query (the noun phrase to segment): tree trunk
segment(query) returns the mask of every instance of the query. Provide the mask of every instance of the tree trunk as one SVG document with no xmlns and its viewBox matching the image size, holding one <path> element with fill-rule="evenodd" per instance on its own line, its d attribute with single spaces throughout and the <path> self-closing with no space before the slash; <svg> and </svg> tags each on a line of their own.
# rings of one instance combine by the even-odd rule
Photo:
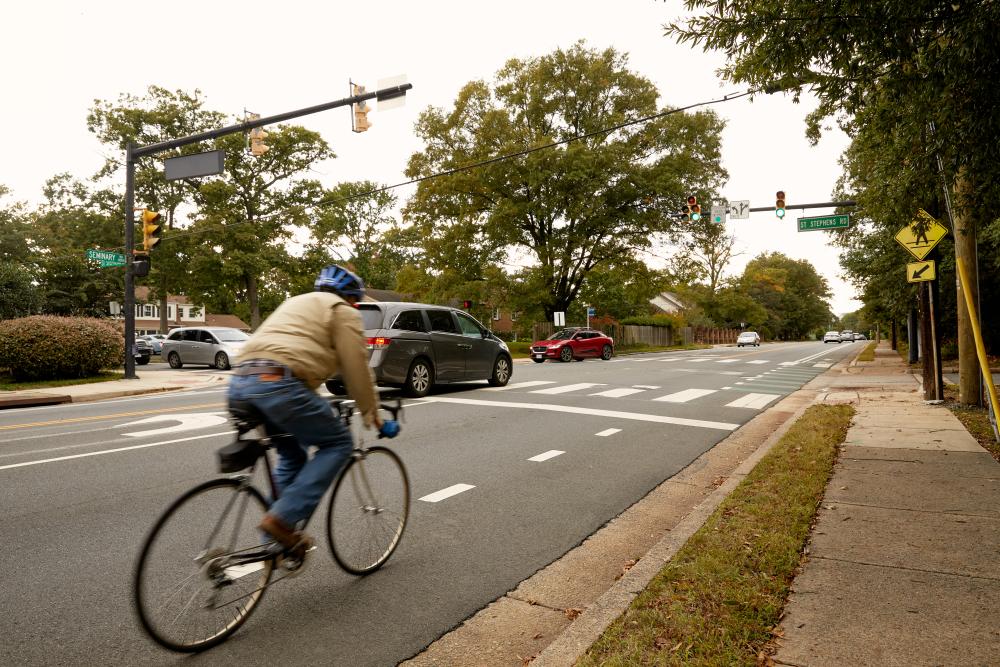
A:
<svg viewBox="0 0 1000 667">
<path fill-rule="evenodd" d="M 965 265 L 969 283 L 968 287 L 971 295 L 971 301 L 978 311 L 978 275 L 975 222 L 971 213 L 971 198 L 972 190 L 965 167 L 961 167 L 957 175 L 954 186 L 955 200 L 952 212 L 954 228 L 954 242 L 956 258 L 961 258 Z M 959 402 L 968 405 L 979 405 L 981 401 L 980 386 L 980 373 L 970 316 L 963 293 L 963 287 L 957 283 L 957 332 L 959 360 Z"/>
<path fill-rule="evenodd" d="M 246 278 L 247 292 L 251 310 L 251 330 L 255 332 L 261 322 L 258 299 L 257 284 L 256 276 L 248 274 Z"/>
</svg>

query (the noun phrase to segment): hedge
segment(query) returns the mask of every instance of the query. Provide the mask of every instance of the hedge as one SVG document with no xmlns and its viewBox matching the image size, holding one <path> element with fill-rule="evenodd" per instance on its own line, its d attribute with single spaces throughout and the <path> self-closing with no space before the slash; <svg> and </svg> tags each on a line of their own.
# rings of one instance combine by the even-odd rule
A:
<svg viewBox="0 0 1000 667">
<path fill-rule="evenodd" d="M 622 325 L 652 326 L 666 327 L 676 331 L 688 325 L 683 316 L 672 314 L 656 314 L 651 315 L 627 317 L 620 321 Z"/>
<path fill-rule="evenodd" d="M 81 378 L 98 374 L 103 369 L 123 366 L 124 357 L 124 337 L 117 325 L 107 320 L 93 318 L 38 315 L 0 322 L 0 368 L 8 368 L 15 381 Z"/>
</svg>

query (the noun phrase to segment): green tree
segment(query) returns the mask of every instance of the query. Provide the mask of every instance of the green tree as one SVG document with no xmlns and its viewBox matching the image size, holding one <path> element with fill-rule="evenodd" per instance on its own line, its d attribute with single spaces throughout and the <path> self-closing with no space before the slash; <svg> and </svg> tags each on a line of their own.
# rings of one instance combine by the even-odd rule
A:
<svg viewBox="0 0 1000 667">
<path fill-rule="evenodd" d="M 269 130 L 268 151 L 259 157 L 249 156 L 244 149 L 244 138 L 240 135 L 230 135 L 216 139 L 216 147 L 226 150 L 225 175 L 200 185 L 196 198 L 200 215 L 190 229 L 176 235 L 177 246 L 173 249 L 189 267 L 190 295 L 210 307 L 220 307 L 222 312 L 234 312 L 248 319 L 253 329 L 260 325 L 263 315 L 288 296 L 289 286 L 304 268 L 288 254 L 286 243 L 298 229 L 314 226 L 316 219 L 314 204 L 321 199 L 323 191 L 318 182 L 303 177 L 317 162 L 334 157 L 327 144 L 317 133 L 298 126 L 278 126 Z M 168 236 L 161 245 L 175 243 Z"/>
<path fill-rule="evenodd" d="M 826 281 L 808 261 L 792 259 L 778 252 L 760 254 L 748 263 L 740 280 L 739 287 L 742 292 L 751 298 L 765 310 L 766 317 L 761 326 L 765 337 L 786 340 L 797 340 L 826 325 L 830 317 L 830 309 L 827 300 L 830 294 Z"/>
<path fill-rule="evenodd" d="M 730 261 L 741 254 L 734 251 L 735 245 L 735 236 L 727 232 L 725 226 L 709 222 L 703 217 L 699 222 L 691 223 L 690 227 L 684 231 L 682 238 L 683 255 L 698 265 L 701 274 L 707 282 L 710 293 L 714 294 L 719 286 L 724 272 Z"/>
<path fill-rule="evenodd" d="M 41 303 L 40 295 L 32 280 L 33 269 L 25 265 L 9 261 L 0 260 L 0 320 L 17 318 L 35 314 L 39 310 Z"/>
<path fill-rule="evenodd" d="M 722 122 L 711 112 L 679 113 L 611 131 L 602 130 L 661 111 L 655 85 L 627 68 L 627 56 L 612 49 L 597 51 L 580 44 L 536 58 L 511 60 L 497 73 L 495 84 L 471 81 L 460 92 L 451 111 L 431 107 L 421 114 L 416 130 L 426 147 L 411 157 L 407 174 L 416 178 L 585 135 L 591 136 L 507 160 L 498 161 L 421 182 L 404 212 L 424 233 L 428 269 L 452 271 L 471 279 L 487 265 L 501 266 L 511 252 L 537 262 L 530 279 L 540 282 L 539 302 L 547 315 L 567 308 L 577 297 L 589 273 L 599 266 L 622 262 L 673 229 L 677 204 L 693 191 L 702 196 L 713 194 L 726 176 L 720 156 Z"/>
<path fill-rule="evenodd" d="M 635 258 L 598 267 L 589 273 L 580 292 L 580 301 L 594 307 L 599 315 L 608 315 L 619 320 L 630 316 L 645 315 L 651 311 L 650 299 L 668 288 L 668 278 L 663 272 L 652 269 L 643 262 Z"/>
<path fill-rule="evenodd" d="M 30 228 L 26 219 L 24 203 L 17 202 L 12 204 L 0 206 L 0 262 L 24 262 L 30 260 L 33 250 L 30 234 Z M 0 184 L 0 201 L 10 193 L 10 189 Z"/>
<path fill-rule="evenodd" d="M 222 126 L 225 117 L 222 113 L 206 109 L 200 92 L 171 91 L 157 86 L 150 86 L 142 97 L 123 93 L 115 102 L 96 100 L 87 117 L 88 128 L 105 145 L 115 150 L 116 155 L 106 161 L 95 178 L 110 178 L 121 175 L 124 165 L 123 155 L 129 142 L 142 146 L 179 138 Z M 135 175 L 135 194 L 137 207 L 158 211 L 167 230 L 178 228 L 177 210 L 183 205 L 192 202 L 193 188 L 183 181 L 166 181 L 163 174 L 163 160 L 169 157 L 200 152 L 206 148 L 197 144 L 138 159 Z M 167 330 L 167 291 L 180 291 L 185 282 L 187 268 L 177 246 L 160 242 L 151 258 L 152 270 L 148 278 L 138 280 L 148 284 L 160 301 L 161 333 Z M 141 240 L 141 231 L 136 238 Z"/>
</svg>

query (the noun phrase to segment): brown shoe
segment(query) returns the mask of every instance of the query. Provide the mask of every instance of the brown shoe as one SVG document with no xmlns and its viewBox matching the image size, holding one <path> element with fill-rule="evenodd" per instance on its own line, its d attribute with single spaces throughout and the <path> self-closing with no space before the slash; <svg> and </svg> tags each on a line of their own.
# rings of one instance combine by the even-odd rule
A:
<svg viewBox="0 0 1000 667">
<path fill-rule="evenodd" d="M 303 559 L 307 551 L 311 549 L 314 543 L 313 538 L 304 532 L 294 530 L 276 517 L 268 513 L 262 519 L 259 525 L 259 529 L 267 533 L 291 555 L 299 559 Z"/>
</svg>

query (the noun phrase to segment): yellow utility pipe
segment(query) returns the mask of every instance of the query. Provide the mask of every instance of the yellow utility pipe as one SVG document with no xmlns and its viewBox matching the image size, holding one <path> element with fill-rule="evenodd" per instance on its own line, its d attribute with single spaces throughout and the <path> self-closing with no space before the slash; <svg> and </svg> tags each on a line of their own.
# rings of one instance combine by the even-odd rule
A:
<svg viewBox="0 0 1000 667">
<path fill-rule="evenodd" d="M 989 394 L 994 420 L 1000 419 L 1000 407 L 998 403 L 997 393 L 990 371 L 976 311 L 968 286 L 967 275 L 962 257 L 956 257 L 957 266 L 961 283 L 962 289 L 974 335 L 978 358 L 980 365 Z"/>
</svg>

